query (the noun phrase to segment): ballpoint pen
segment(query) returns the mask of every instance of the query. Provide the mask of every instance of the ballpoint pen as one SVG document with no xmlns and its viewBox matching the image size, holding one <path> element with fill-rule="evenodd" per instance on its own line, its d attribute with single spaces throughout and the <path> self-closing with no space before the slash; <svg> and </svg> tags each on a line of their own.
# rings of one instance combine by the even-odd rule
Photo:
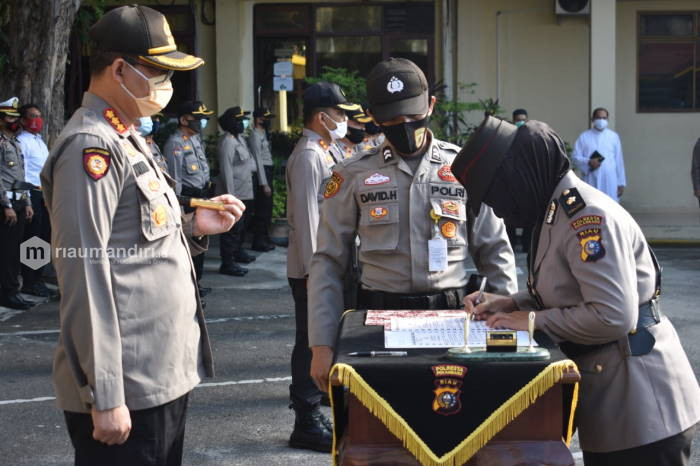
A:
<svg viewBox="0 0 700 466">
<path fill-rule="evenodd" d="M 484 292 L 486 287 L 487 281 L 487 277 L 483 277 L 480 285 L 479 292 L 474 304 L 477 305 L 482 303 L 484 299 Z"/>
<path fill-rule="evenodd" d="M 408 355 L 407 351 L 360 351 L 358 352 L 354 352 L 348 353 L 348 356 L 361 357 L 381 357 L 385 356 L 390 357 L 403 357 Z"/>
</svg>

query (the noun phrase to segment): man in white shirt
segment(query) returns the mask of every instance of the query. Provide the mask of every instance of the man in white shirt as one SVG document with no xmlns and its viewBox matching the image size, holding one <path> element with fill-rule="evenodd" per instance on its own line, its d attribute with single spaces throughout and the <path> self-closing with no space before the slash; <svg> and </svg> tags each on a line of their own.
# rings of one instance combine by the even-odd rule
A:
<svg viewBox="0 0 700 466">
<path fill-rule="evenodd" d="M 616 201 L 622 196 L 626 183 L 624 163 L 620 139 L 618 134 L 608 128 L 608 122 L 609 112 L 604 108 L 596 108 L 593 112 L 591 120 L 593 124 L 592 128 L 583 132 L 575 142 L 573 153 L 573 160 L 580 171 L 584 181 L 607 194 Z"/>
<path fill-rule="evenodd" d="M 22 129 L 17 138 L 19 142 L 24 159 L 25 169 L 25 181 L 35 186 L 40 186 L 40 174 L 49 154 L 47 146 L 43 140 L 41 134 L 43 123 L 41 112 L 35 104 L 30 103 L 19 108 Z M 45 241 L 50 243 L 50 227 L 48 214 L 41 190 L 31 190 L 30 195 L 34 216 L 31 222 L 25 224 L 24 240 L 37 236 Z M 56 293 L 47 288 L 42 279 L 43 267 L 35 270 L 23 265 L 22 270 L 23 284 L 21 292 L 42 297 L 55 297 Z"/>
</svg>

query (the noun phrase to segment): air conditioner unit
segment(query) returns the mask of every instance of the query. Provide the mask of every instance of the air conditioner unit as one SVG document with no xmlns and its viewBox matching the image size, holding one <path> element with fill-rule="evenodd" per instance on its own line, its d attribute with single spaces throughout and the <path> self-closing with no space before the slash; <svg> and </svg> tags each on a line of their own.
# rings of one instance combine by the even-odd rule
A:
<svg viewBox="0 0 700 466">
<path fill-rule="evenodd" d="M 555 0 L 555 11 L 556 15 L 590 15 L 590 6 L 591 0 Z"/>
</svg>

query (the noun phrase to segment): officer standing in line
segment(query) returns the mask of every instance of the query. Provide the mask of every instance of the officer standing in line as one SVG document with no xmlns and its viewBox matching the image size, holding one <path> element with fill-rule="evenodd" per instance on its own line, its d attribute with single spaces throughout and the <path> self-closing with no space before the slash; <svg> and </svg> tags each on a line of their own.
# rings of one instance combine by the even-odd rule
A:
<svg viewBox="0 0 700 466">
<path fill-rule="evenodd" d="M 201 133 L 206 126 L 209 116 L 214 112 L 209 110 L 199 101 L 186 101 L 181 104 L 179 111 L 178 129 L 168 138 L 164 147 L 164 155 L 168 168 L 168 173 L 177 182 L 175 190 L 178 195 L 199 198 L 205 198 L 209 196 L 210 178 L 210 170 L 201 139 Z M 199 254 L 193 258 L 197 275 L 198 287 L 201 295 L 205 296 L 212 289 L 201 286 L 204 264 L 204 254 Z M 189 207 L 184 207 L 185 213 L 190 213 L 193 209 Z"/>
<path fill-rule="evenodd" d="M 254 237 L 252 245 L 252 250 L 264 252 L 276 249 L 269 236 L 269 230 L 272 217 L 273 199 L 273 161 L 268 136 L 271 121 L 274 116 L 267 108 L 257 108 L 253 113 L 254 126 L 249 133 L 247 140 L 250 151 L 255 158 L 258 169 L 254 182 L 255 196 L 255 213 L 252 221 Z"/>
<path fill-rule="evenodd" d="M 199 209 L 183 216 L 173 188 L 175 182 L 157 167 L 146 144 L 133 127 L 137 119 L 160 111 L 172 97 L 171 74 L 176 70 L 190 70 L 202 65 L 202 59 L 178 52 L 164 15 L 144 6 L 124 6 L 110 10 L 91 28 L 90 83 L 81 106 L 67 123 L 42 171 L 41 180 L 53 227 L 54 260 L 60 291 L 60 333 L 54 361 L 53 379 L 59 408 L 63 410 L 77 465 L 138 466 L 181 465 L 189 392 L 206 376 L 213 376 L 212 354 L 190 254 L 204 251 L 208 234 L 218 234 L 231 228 L 245 206 L 229 194 L 214 199 L 226 205 L 226 211 Z M 138 251 L 123 257 L 122 251 Z M 161 283 L 169 284 L 165 293 Z"/>
<path fill-rule="evenodd" d="M 286 169 L 287 203 L 287 215 L 290 228 L 287 256 L 287 274 L 295 305 L 295 318 L 296 328 L 295 343 L 291 358 L 292 380 L 290 387 L 291 406 L 295 412 L 295 425 L 289 441 L 291 447 L 330 452 L 332 442 L 331 423 L 320 411 L 319 407 L 322 395 L 310 377 L 309 371 L 311 356 L 308 345 L 307 316 L 307 282 L 311 258 L 316 248 L 316 232 L 319 225 L 319 206 L 322 202 L 324 186 L 331 177 L 331 168 L 337 163 L 329 151 L 333 141 L 345 137 L 347 126 L 346 108 L 351 108 L 338 85 L 325 82 L 312 84 L 304 93 L 304 126 L 303 133 L 289 158 Z"/>
<path fill-rule="evenodd" d="M 433 309 L 460 308 L 467 289 L 471 256 L 479 272 L 487 277 L 493 291 L 504 295 L 517 290 L 514 256 L 506 235 L 504 224 L 486 207 L 477 218 L 466 210 L 466 192 L 451 173 L 450 165 L 460 148 L 434 138 L 428 127 L 435 100 L 429 93 L 427 80 L 419 67 L 409 60 L 391 58 L 377 64 L 366 79 L 370 114 L 386 135 L 387 142 L 375 150 L 338 164 L 324 190 L 324 201 L 318 230 L 316 251 L 311 262 L 309 286 L 309 343 L 313 352 L 311 375 L 320 389 L 326 391 L 338 324 L 342 310 L 343 276 L 349 265 L 355 234 L 360 237 L 359 260 L 362 273 L 358 301 L 358 309 Z"/>
<path fill-rule="evenodd" d="M 232 230 L 220 236 L 220 248 L 221 264 L 219 273 L 235 276 L 243 276 L 249 271 L 237 263 L 249 263 L 255 261 L 255 256 L 248 254 L 243 247 L 245 236 L 251 213 L 254 209 L 253 172 L 256 163 L 249 150 L 243 135 L 249 121 L 247 116 L 251 112 L 244 111 L 238 106 L 226 110 L 219 118 L 219 124 L 225 132 L 218 143 L 217 154 L 219 165 L 219 178 L 217 184 L 217 192 L 231 193 L 244 202 L 246 209 L 243 217 Z"/>
<path fill-rule="evenodd" d="M 337 144 L 341 152 L 343 160 L 363 152 L 367 152 L 375 147 L 369 143 L 365 129 L 365 124 L 370 122 L 371 118 L 365 114 L 360 105 L 358 104 L 356 109 L 350 110 L 346 112 L 348 119 L 348 132 L 345 137 L 339 140 Z"/>
<path fill-rule="evenodd" d="M 168 173 L 167 163 L 159 147 L 153 138 L 153 134 L 155 133 L 155 123 L 152 117 L 142 117 L 134 124 L 139 133 L 145 140 L 153 156 L 154 160 L 158 166 L 164 173 Z"/>
<path fill-rule="evenodd" d="M 25 221 L 32 221 L 33 211 L 27 190 L 15 190 L 15 183 L 25 181 L 24 162 L 19 142 L 15 137 L 20 128 L 19 119 L 18 99 L 13 97 L 8 100 L 0 103 L 0 202 L 2 206 L 2 214 L 0 218 L 0 249 L 3 258 L 0 267 L 0 290 L 1 294 L 0 305 L 5 307 L 22 310 L 31 308 L 32 304 L 23 299 L 19 293 L 19 276 L 21 268 L 20 257 L 20 245 L 23 239 Z"/>
</svg>

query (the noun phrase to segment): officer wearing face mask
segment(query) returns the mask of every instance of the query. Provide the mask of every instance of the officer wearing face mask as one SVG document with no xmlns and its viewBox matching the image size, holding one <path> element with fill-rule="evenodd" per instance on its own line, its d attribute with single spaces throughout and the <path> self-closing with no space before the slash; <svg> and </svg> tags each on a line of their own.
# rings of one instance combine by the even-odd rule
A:
<svg viewBox="0 0 700 466">
<path fill-rule="evenodd" d="M 245 206 L 231 195 L 214 198 L 225 205 L 225 212 L 199 208 L 191 214 L 182 214 L 174 189 L 175 182 L 155 164 L 151 152 L 134 127 L 138 118 L 153 115 L 166 106 L 172 95 L 171 76 L 174 71 L 192 70 L 204 64 L 202 59 L 178 51 L 164 15 L 148 7 L 135 5 L 113 8 L 90 28 L 90 84 L 81 104 L 59 136 L 41 173 L 41 183 L 52 224 L 53 261 L 60 290 L 60 334 L 55 354 L 53 378 L 58 406 L 63 410 L 77 465 L 181 465 L 189 393 L 206 376 L 213 376 L 212 354 L 191 258 L 207 248 L 207 235 L 221 233 L 231 228 Z"/>
<path fill-rule="evenodd" d="M 253 175 L 256 165 L 256 161 L 249 151 L 243 134 L 248 125 L 250 112 L 241 110 L 238 106 L 226 110 L 219 118 L 219 123 L 225 133 L 220 139 L 217 149 L 217 156 L 219 164 L 219 177 L 216 184 L 217 191 L 223 193 L 231 193 L 243 201 L 246 206 L 246 210 L 243 217 L 232 230 L 220 236 L 220 247 L 221 265 L 218 273 L 235 276 L 243 276 L 249 271 L 237 263 L 249 263 L 255 261 L 255 256 L 248 254 L 243 248 L 244 237 L 251 213 L 254 207 Z"/>
<path fill-rule="evenodd" d="M 419 67 L 407 59 L 391 58 L 376 65 L 367 77 L 368 112 L 382 129 L 387 141 L 377 149 L 338 164 L 325 186 L 315 253 L 310 265 L 309 294 L 309 343 L 313 352 L 311 375 L 320 389 L 326 390 L 343 300 L 343 276 L 351 259 L 354 236 L 360 237 L 359 256 L 361 271 L 358 309 L 458 309 L 467 292 L 471 268 L 475 266 L 496 293 L 510 293 L 517 290 L 514 256 L 506 235 L 504 223 L 486 206 L 477 217 L 466 210 L 466 191 L 453 176 L 450 166 L 460 148 L 436 139 L 427 127 L 436 99 L 429 95 L 427 80 Z"/>
<path fill-rule="evenodd" d="M 272 216 L 273 202 L 273 160 L 268 137 L 271 121 L 275 116 L 267 108 L 258 108 L 253 112 L 254 126 L 247 136 L 248 147 L 256 161 L 258 169 L 254 182 L 255 194 L 255 214 L 253 220 L 254 239 L 251 248 L 256 251 L 265 252 L 276 249 L 269 236 L 269 228 Z"/>
<path fill-rule="evenodd" d="M 332 178 L 332 168 L 336 162 L 330 151 L 332 142 L 344 138 L 347 131 L 347 118 L 344 111 L 351 108 L 337 83 L 320 82 L 312 85 L 304 92 L 304 126 L 303 133 L 288 160 L 286 168 L 287 216 L 290 228 L 287 256 L 287 274 L 295 305 L 296 327 L 295 345 L 292 354 L 292 383 L 290 387 L 291 405 L 295 412 L 295 425 L 289 441 L 291 447 L 330 452 L 332 440 L 329 421 L 320 411 L 319 407 L 322 394 L 314 384 L 309 374 L 311 355 L 308 345 L 307 320 L 307 279 L 309 275 L 311 258 L 316 248 L 316 232 L 319 226 L 319 208 L 324 199 L 324 187 Z"/>
<path fill-rule="evenodd" d="M 0 202 L 2 206 L 0 217 L 0 252 L 3 259 L 0 268 L 0 305 L 15 309 L 29 309 L 32 305 L 23 299 L 19 293 L 20 255 L 20 244 L 23 239 L 25 221 L 32 221 L 33 211 L 27 190 L 17 190 L 15 184 L 25 181 L 24 162 L 19 142 L 15 136 L 20 129 L 19 120 L 18 99 L 14 97 L 0 104 Z"/>
<path fill-rule="evenodd" d="M 167 164 L 163 155 L 153 136 L 157 130 L 155 120 L 150 116 L 145 117 L 141 117 L 136 125 L 140 135 L 143 136 L 148 146 L 152 153 L 154 160 L 158 166 L 164 173 L 168 172 Z"/>
<path fill-rule="evenodd" d="M 340 150 L 343 159 L 349 158 L 357 154 L 369 151 L 374 147 L 370 142 L 365 130 L 365 124 L 370 122 L 371 118 L 364 113 L 361 106 L 358 103 L 353 110 L 346 111 L 348 118 L 348 132 L 345 137 L 338 141 L 337 145 Z"/>
</svg>

